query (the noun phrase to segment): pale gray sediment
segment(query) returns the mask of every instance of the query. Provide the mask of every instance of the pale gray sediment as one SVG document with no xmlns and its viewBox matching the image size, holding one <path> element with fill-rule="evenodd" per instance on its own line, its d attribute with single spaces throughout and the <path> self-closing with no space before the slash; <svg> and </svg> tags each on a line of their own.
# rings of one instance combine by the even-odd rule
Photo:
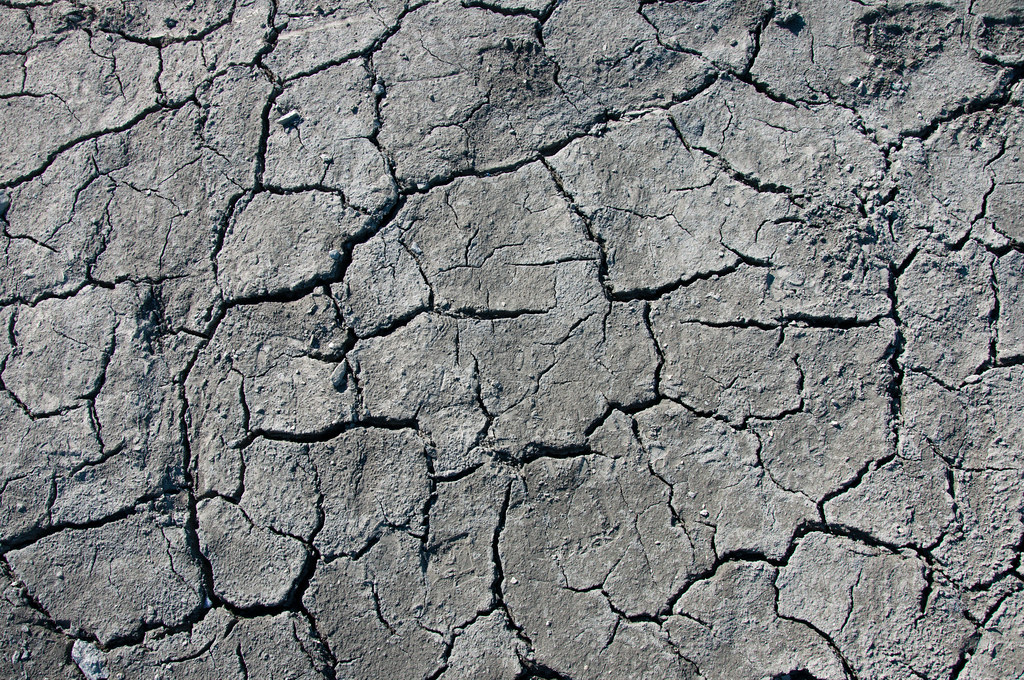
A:
<svg viewBox="0 0 1024 680">
<path fill-rule="evenodd" d="M 0 0 L 0 572 L 0 677 L 116 679 L 440 679 L 1003 680 L 1024 675 L 1024 5 L 1004 0 L 223 0 L 143 2 Z"/>
</svg>

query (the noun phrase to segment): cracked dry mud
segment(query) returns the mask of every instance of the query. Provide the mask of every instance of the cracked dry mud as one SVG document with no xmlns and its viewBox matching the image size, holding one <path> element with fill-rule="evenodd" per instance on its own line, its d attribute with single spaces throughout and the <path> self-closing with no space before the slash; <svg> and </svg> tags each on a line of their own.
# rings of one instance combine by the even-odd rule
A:
<svg viewBox="0 0 1024 680">
<path fill-rule="evenodd" d="M 0 676 L 5 678 L 380 679 L 678 678 L 999 680 L 1024 677 L 1024 4 L 999 0 L 205 0 L 0 0 L 0 572 Z"/>
</svg>

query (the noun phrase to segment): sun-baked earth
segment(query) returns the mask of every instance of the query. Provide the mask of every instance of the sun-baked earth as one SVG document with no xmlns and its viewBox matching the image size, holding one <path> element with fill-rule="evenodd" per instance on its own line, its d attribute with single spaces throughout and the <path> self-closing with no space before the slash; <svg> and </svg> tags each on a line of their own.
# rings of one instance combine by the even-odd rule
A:
<svg viewBox="0 0 1024 680">
<path fill-rule="evenodd" d="M 1024 4 L 1003 0 L 75 0 L 0 0 L 0 643 L 0 677 L 16 679 L 406 679 L 1003 680 L 1024 677 Z"/>
</svg>

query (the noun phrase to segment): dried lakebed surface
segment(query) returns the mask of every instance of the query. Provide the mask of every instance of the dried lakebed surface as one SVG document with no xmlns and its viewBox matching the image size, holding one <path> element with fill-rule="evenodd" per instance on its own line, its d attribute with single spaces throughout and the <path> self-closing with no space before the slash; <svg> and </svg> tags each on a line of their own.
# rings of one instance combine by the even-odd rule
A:
<svg viewBox="0 0 1024 680">
<path fill-rule="evenodd" d="M 0 0 L 0 572 L 0 676 L 5 678 L 386 679 L 673 678 L 799 680 L 906 678 L 1000 680 L 1024 674 L 1024 108 L 1024 6 L 1002 1 L 746 0 L 230 0 L 123 2 Z"/>
</svg>

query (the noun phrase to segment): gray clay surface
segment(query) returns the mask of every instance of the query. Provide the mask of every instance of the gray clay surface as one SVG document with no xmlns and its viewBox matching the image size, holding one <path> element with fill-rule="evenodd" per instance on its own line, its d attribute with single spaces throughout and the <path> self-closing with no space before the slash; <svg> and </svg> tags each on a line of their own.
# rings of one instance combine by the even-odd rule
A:
<svg viewBox="0 0 1024 680">
<path fill-rule="evenodd" d="M 0 679 L 603 680 L 1010 680 L 1024 677 L 1024 3 L 1003 0 L 0 0 Z"/>
</svg>

